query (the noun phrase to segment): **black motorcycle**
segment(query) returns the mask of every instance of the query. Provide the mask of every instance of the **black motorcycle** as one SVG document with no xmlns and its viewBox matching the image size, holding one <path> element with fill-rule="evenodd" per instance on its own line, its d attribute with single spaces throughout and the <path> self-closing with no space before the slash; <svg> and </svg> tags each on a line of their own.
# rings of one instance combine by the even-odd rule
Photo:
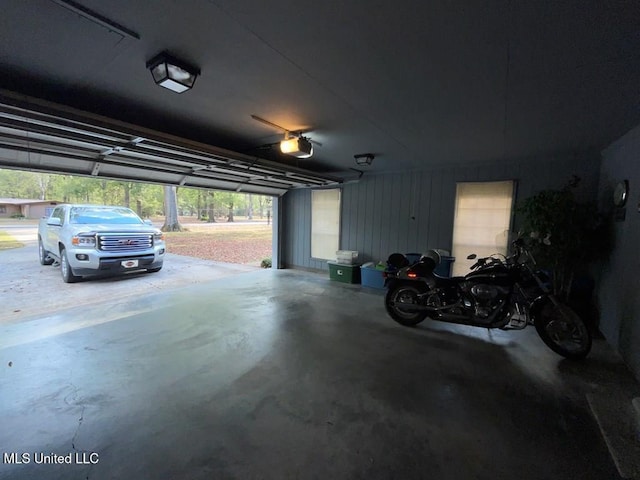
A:
<svg viewBox="0 0 640 480">
<path fill-rule="evenodd" d="M 589 353 L 592 343 L 590 332 L 580 317 L 551 293 L 547 275 L 535 268 L 535 260 L 522 240 L 518 239 L 513 244 L 513 254 L 509 256 L 497 255 L 481 258 L 471 255 L 466 258 L 477 261 L 471 267 L 471 272 L 462 277 L 445 278 L 433 273 L 440 259 L 437 252 L 431 251 L 421 257 L 419 261 L 411 265 L 404 255 L 396 253 L 389 257 L 385 274 L 385 285 L 388 289 L 385 298 L 386 311 L 395 321 L 406 326 L 415 326 L 427 318 L 447 322 L 487 328 L 522 329 L 532 323 L 544 343 L 556 353 L 570 359 L 582 359 Z"/>
</svg>

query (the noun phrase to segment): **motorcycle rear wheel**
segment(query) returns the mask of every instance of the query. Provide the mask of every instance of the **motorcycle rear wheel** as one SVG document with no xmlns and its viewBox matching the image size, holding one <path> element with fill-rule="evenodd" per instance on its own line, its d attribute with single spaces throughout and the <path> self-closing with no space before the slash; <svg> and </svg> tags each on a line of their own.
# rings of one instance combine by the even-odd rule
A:
<svg viewBox="0 0 640 480">
<path fill-rule="evenodd" d="M 423 311 L 408 311 L 402 309 L 402 304 L 409 305 L 417 305 L 419 296 L 426 290 L 415 285 L 407 284 L 400 284 L 389 289 L 385 297 L 385 307 L 387 312 L 393 320 L 405 326 L 414 326 L 422 322 L 427 316 L 427 312 Z"/>
<path fill-rule="evenodd" d="M 535 319 L 535 327 L 539 335 L 546 345 L 555 352 L 566 358 L 577 360 L 585 358 L 591 350 L 592 342 L 591 334 L 581 318 L 568 306 L 561 303 L 555 303 L 550 300 L 543 307 Z"/>
</svg>

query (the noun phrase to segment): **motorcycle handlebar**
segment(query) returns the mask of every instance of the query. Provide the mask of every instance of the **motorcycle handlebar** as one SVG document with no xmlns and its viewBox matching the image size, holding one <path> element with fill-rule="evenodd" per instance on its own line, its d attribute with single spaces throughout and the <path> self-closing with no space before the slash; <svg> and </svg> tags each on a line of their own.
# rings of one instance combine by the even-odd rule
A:
<svg viewBox="0 0 640 480">
<path fill-rule="evenodd" d="M 511 265 L 517 263 L 522 254 L 527 253 L 530 257 L 530 254 L 522 238 L 518 238 L 512 242 L 513 254 L 507 257 L 504 257 L 504 260 L 499 259 L 491 256 L 482 258 L 478 258 L 476 262 L 470 267 L 470 270 L 475 270 L 486 265 L 488 262 L 492 263 L 497 263 L 502 262 L 507 265 Z"/>
<path fill-rule="evenodd" d="M 488 257 L 484 258 L 480 258 L 469 268 L 472 270 L 474 270 L 481 267 L 485 265 Z"/>
</svg>

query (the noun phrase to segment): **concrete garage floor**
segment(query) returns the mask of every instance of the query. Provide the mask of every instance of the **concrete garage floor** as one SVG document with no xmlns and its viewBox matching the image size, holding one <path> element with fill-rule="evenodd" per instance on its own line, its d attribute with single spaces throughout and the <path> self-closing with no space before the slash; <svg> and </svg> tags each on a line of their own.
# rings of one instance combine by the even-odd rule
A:
<svg viewBox="0 0 640 480">
<path fill-rule="evenodd" d="M 603 340 L 596 340 L 591 358 L 581 364 L 563 360 L 545 347 L 532 329 L 516 332 L 495 332 L 428 321 L 413 330 L 396 325 L 385 313 L 380 292 L 330 281 L 323 275 L 287 270 L 257 270 L 185 286 L 169 286 L 118 300 L 108 292 L 113 285 L 135 285 L 129 280 L 96 283 L 103 301 L 79 306 L 67 305 L 50 314 L 3 321 L 0 349 L 0 451 L 30 454 L 31 464 L 0 464 L 1 479 L 328 479 L 564 479 L 597 480 L 621 478 L 587 402 L 586 394 L 608 395 L 612 392 L 637 395 L 638 385 Z M 76 455 L 88 464 L 35 464 L 36 455 Z M 55 289 L 62 298 L 69 289 L 88 285 L 64 285 L 56 277 Z M 34 292 L 34 303 L 50 300 Z"/>
</svg>

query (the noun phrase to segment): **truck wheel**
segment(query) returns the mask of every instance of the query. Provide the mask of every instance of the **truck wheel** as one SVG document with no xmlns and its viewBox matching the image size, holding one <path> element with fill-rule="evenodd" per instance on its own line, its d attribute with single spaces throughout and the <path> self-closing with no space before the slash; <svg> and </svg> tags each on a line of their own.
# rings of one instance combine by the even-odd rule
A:
<svg viewBox="0 0 640 480">
<path fill-rule="evenodd" d="M 74 275 L 68 261 L 66 250 L 67 249 L 61 248 L 60 254 L 61 260 L 60 265 L 61 263 L 61 270 L 62 278 L 65 283 L 75 283 L 81 278 L 75 275 Z"/>
<path fill-rule="evenodd" d="M 50 265 L 54 263 L 54 259 L 49 257 L 49 253 L 44 247 L 41 239 L 39 236 L 38 240 L 39 256 L 39 258 L 41 265 Z"/>
</svg>

